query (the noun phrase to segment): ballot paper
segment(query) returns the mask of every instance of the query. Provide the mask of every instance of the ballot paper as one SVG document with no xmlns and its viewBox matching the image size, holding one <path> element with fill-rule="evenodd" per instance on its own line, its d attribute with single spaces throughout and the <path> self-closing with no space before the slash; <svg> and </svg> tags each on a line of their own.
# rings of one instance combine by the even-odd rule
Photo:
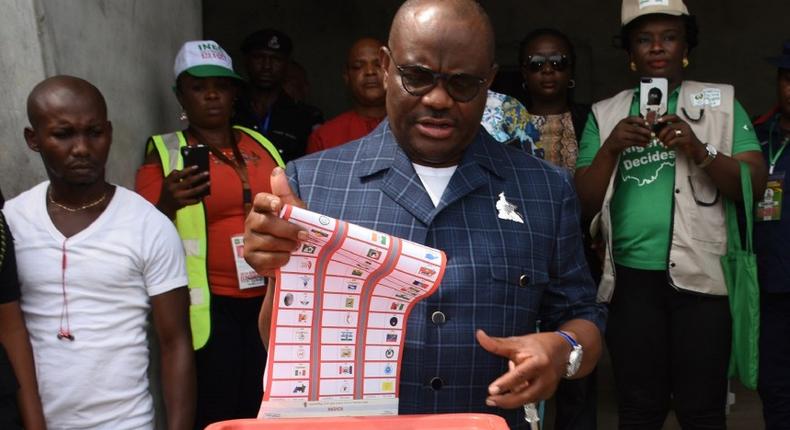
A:
<svg viewBox="0 0 790 430">
<path fill-rule="evenodd" d="M 287 418 L 335 416 L 396 415 L 398 410 L 399 379 L 408 315 L 415 304 L 438 290 L 446 265 L 446 255 L 441 251 L 292 206 L 286 206 L 281 213 L 281 217 L 306 229 L 311 237 L 292 252 L 289 262 L 277 271 L 274 298 L 267 365 L 264 377 L 264 395 L 258 418 Z"/>
</svg>

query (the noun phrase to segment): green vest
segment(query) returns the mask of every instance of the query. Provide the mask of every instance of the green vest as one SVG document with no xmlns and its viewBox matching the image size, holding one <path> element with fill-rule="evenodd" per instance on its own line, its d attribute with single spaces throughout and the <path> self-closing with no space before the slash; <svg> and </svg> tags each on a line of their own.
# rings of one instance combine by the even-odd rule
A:
<svg viewBox="0 0 790 430">
<path fill-rule="evenodd" d="M 210 333 L 210 295 L 207 270 L 207 230 L 205 208 L 203 202 L 184 207 L 177 211 L 175 224 L 183 243 L 186 255 L 186 263 L 190 296 L 190 317 L 192 332 L 193 346 L 195 350 L 202 348 L 207 343 Z M 183 132 L 178 132 L 152 136 L 146 148 L 146 154 L 155 149 L 158 153 L 162 164 L 164 178 L 168 176 L 171 171 L 183 169 L 183 162 L 180 152 L 180 148 L 188 144 Z M 234 128 L 249 135 L 267 151 L 279 166 L 285 166 L 275 146 L 261 134 L 253 130 L 239 126 L 234 126 Z"/>
</svg>

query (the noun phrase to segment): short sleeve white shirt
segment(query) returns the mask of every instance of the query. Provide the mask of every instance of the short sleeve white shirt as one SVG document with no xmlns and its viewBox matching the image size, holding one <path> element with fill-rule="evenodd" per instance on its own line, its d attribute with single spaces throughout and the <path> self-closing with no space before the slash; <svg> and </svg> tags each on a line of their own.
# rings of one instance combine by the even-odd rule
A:
<svg viewBox="0 0 790 430">
<path fill-rule="evenodd" d="M 187 285 L 183 247 L 172 222 L 136 193 L 119 186 L 104 212 L 89 227 L 66 239 L 53 224 L 46 209 L 47 181 L 7 202 L 4 210 L 10 228 L 14 236 L 21 290 L 21 303 L 33 348 L 40 393 L 48 428 L 135 429 L 153 429 L 153 404 L 149 393 L 147 373 L 149 358 L 147 334 L 150 297 Z M 73 342 L 57 339 L 66 292 L 70 330 L 75 338 Z"/>
</svg>

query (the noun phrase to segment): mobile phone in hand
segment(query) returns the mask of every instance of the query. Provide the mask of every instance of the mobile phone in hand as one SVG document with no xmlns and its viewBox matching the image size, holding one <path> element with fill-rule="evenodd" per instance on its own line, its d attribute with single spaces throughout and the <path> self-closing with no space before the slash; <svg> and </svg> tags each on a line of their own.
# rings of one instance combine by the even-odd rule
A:
<svg viewBox="0 0 790 430">
<path fill-rule="evenodd" d="M 657 117 L 659 117 L 667 113 L 667 102 L 669 97 L 668 90 L 668 81 L 664 78 L 657 78 L 643 77 L 640 81 L 640 114 L 646 118 L 649 111 L 655 112 Z"/>
<path fill-rule="evenodd" d="M 197 166 L 197 173 L 205 172 L 209 172 L 209 148 L 204 145 L 197 145 L 191 146 L 187 145 L 180 148 L 181 153 L 183 160 L 183 164 L 184 168 L 191 166 Z M 198 196 L 196 196 L 201 198 L 210 195 L 210 188 L 208 188 Z M 206 181 L 208 181 L 209 177 L 206 177 Z"/>
<path fill-rule="evenodd" d="M 668 81 L 664 78 L 658 78 L 644 77 L 640 79 L 640 113 L 643 118 L 652 118 L 651 125 L 652 131 L 657 135 L 667 124 L 662 122 L 658 122 L 659 118 L 667 113 L 668 107 Z M 654 115 L 647 115 L 652 112 Z"/>
</svg>

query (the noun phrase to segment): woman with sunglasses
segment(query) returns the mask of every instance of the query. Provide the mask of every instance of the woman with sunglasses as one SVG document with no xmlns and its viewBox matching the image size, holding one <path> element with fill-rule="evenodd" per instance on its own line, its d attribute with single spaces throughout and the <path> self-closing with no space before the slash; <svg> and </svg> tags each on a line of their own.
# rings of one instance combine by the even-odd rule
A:
<svg viewBox="0 0 790 430">
<path fill-rule="evenodd" d="M 535 155 L 571 171 L 575 169 L 578 147 L 577 142 L 582 132 L 589 110 L 589 106 L 573 103 L 575 53 L 573 45 L 567 36 L 558 30 L 543 27 L 530 33 L 521 42 L 519 52 L 519 62 L 523 79 L 524 99 L 534 129 L 531 133 L 534 141 L 532 150 Z"/>
<path fill-rule="evenodd" d="M 251 207 L 251 199 L 257 192 L 270 192 L 270 177 L 273 169 L 283 164 L 278 152 L 271 143 L 255 131 L 232 125 L 233 104 L 242 81 L 234 71 L 230 56 L 214 41 L 190 41 L 183 45 L 175 60 L 175 94 L 182 107 L 187 124 L 184 130 L 151 137 L 147 144 L 145 162 L 137 174 L 137 191 L 173 220 L 185 245 L 190 291 L 193 344 L 196 350 L 197 398 L 195 429 L 201 429 L 213 422 L 230 419 L 256 417 L 262 395 L 261 384 L 266 357 L 257 329 L 257 318 L 266 290 L 263 280 L 247 266 L 240 252 L 245 219 Z M 203 162 L 196 166 L 187 164 L 193 153 L 202 153 Z"/>
<path fill-rule="evenodd" d="M 599 300 L 611 302 L 606 337 L 612 361 L 618 400 L 620 428 L 661 429 L 671 404 L 683 429 L 724 429 L 728 363 L 730 355 L 731 325 L 728 298 L 719 257 L 726 252 L 726 229 L 722 200 L 742 201 L 739 161 L 750 168 L 754 196 L 761 196 L 766 178 L 766 169 L 754 131 L 742 106 L 735 100 L 732 86 L 684 80 L 691 50 L 697 45 L 697 23 L 681 0 L 623 0 L 621 41 L 629 57 L 629 65 L 636 78 L 665 78 L 668 82 L 667 113 L 658 119 L 654 128 L 640 114 L 639 88 L 627 90 L 594 105 L 582 138 L 575 179 L 582 206 L 588 215 L 600 212 L 593 227 L 599 228 L 606 245 L 604 272 L 598 295 Z"/>
<path fill-rule="evenodd" d="M 573 172 L 576 166 L 578 143 L 590 110 L 590 105 L 578 104 L 573 101 L 575 51 L 572 42 L 565 34 L 555 29 L 541 28 L 528 33 L 520 43 L 519 62 L 523 79 L 524 100 L 528 111 L 530 124 L 528 133 L 533 140 L 532 149 L 533 154 L 550 162 Z M 555 393 L 556 415 L 555 428 L 559 430 L 566 429 L 596 429 L 596 415 L 595 372 L 580 380 L 563 380 Z M 600 279 L 600 261 L 589 245 L 588 235 L 584 234 L 587 261 L 596 282 Z"/>
</svg>

